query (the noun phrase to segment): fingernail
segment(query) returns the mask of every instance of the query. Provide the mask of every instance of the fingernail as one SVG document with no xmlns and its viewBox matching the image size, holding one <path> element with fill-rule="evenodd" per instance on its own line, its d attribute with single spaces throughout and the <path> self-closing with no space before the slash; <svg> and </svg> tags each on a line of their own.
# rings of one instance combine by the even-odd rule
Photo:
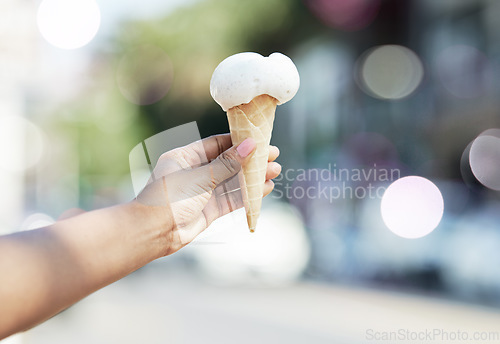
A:
<svg viewBox="0 0 500 344">
<path fill-rule="evenodd" d="M 254 140 L 251 138 L 247 138 L 237 147 L 237 151 L 239 155 L 243 158 L 247 157 L 255 148 L 256 145 Z"/>
</svg>

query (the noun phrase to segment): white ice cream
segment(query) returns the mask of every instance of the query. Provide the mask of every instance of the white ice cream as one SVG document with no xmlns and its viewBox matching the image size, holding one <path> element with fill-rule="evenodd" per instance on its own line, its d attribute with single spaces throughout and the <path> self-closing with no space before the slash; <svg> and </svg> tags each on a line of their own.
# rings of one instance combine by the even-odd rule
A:
<svg viewBox="0 0 500 344">
<path fill-rule="evenodd" d="M 263 94 L 267 94 L 277 99 L 280 105 L 292 99 L 298 90 L 300 82 L 299 75 L 296 67 L 290 58 L 280 53 L 273 53 L 269 57 L 265 57 L 257 53 L 249 52 L 245 52 L 230 56 L 221 62 L 215 70 L 212 76 L 210 86 L 210 91 L 213 98 L 222 108 L 225 111 L 235 106 L 248 103 L 255 97 Z"/>
</svg>

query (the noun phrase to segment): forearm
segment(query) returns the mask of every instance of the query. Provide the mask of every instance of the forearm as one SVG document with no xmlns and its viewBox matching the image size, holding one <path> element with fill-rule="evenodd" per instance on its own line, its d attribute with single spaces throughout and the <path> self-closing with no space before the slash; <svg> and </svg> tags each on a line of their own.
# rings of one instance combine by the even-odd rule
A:
<svg viewBox="0 0 500 344">
<path fill-rule="evenodd" d="M 0 274 L 2 281 L 0 285 L 0 338 L 30 327 L 50 317 L 91 293 L 123 277 L 164 254 L 168 239 L 165 235 L 168 214 L 160 210 L 135 203 L 122 205 L 90 212 L 62 221 L 43 229 L 20 233 L 0 238 Z"/>
</svg>

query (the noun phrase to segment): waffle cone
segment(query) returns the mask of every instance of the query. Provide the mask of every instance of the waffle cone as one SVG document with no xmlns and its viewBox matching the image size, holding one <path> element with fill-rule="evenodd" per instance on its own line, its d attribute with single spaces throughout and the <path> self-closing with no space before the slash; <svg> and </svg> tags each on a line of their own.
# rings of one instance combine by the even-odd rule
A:
<svg viewBox="0 0 500 344">
<path fill-rule="evenodd" d="M 227 113 L 232 141 L 234 145 L 238 145 L 247 138 L 252 137 L 256 143 L 256 149 L 248 162 L 243 168 L 239 178 L 248 225 L 251 232 L 255 230 L 260 212 L 262 202 L 269 152 L 269 147 L 273 126 L 275 111 L 278 101 L 274 98 L 265 94 L 256 97 L 248 103 L 230 108 Z"/>
</svg>

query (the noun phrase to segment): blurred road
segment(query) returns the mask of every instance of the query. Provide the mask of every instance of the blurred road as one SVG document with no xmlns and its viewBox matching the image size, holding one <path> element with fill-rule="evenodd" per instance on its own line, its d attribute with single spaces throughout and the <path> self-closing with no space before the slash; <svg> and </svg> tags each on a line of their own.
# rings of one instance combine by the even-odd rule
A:
<svg viewBox="0 0 500 344">
<path fill-rule="evenodd" d="M 402 329 L 415 332 L 442 330 L 455 333 L 459 331 L 470 333 L 481 331 L 500 332 L 500 311 L 428 298 L 423 298 L 393 293 L 302 282 L 292 286 L 271 288 L 245 287 L 224 287 L 209 285 L 191 271 L 181 272 L 157 262 L 94 294 L 57 316 L 17 338 L 16 343 L 29 344 L 172 343 L 176 344 L 275 343 L 299 344 L 308 343 L 394 343 L 403 341 L 373 341 L 373 335 Z M 444 342 L 440 336 L 431 340 L 404 340 L 405 343 L 439 343 Z M 446 341 L 446 343 L 468 343 L 481 341 Z M 486 343 L 500 343 L 500 340 L 490 340 Z"/>
</svg>

